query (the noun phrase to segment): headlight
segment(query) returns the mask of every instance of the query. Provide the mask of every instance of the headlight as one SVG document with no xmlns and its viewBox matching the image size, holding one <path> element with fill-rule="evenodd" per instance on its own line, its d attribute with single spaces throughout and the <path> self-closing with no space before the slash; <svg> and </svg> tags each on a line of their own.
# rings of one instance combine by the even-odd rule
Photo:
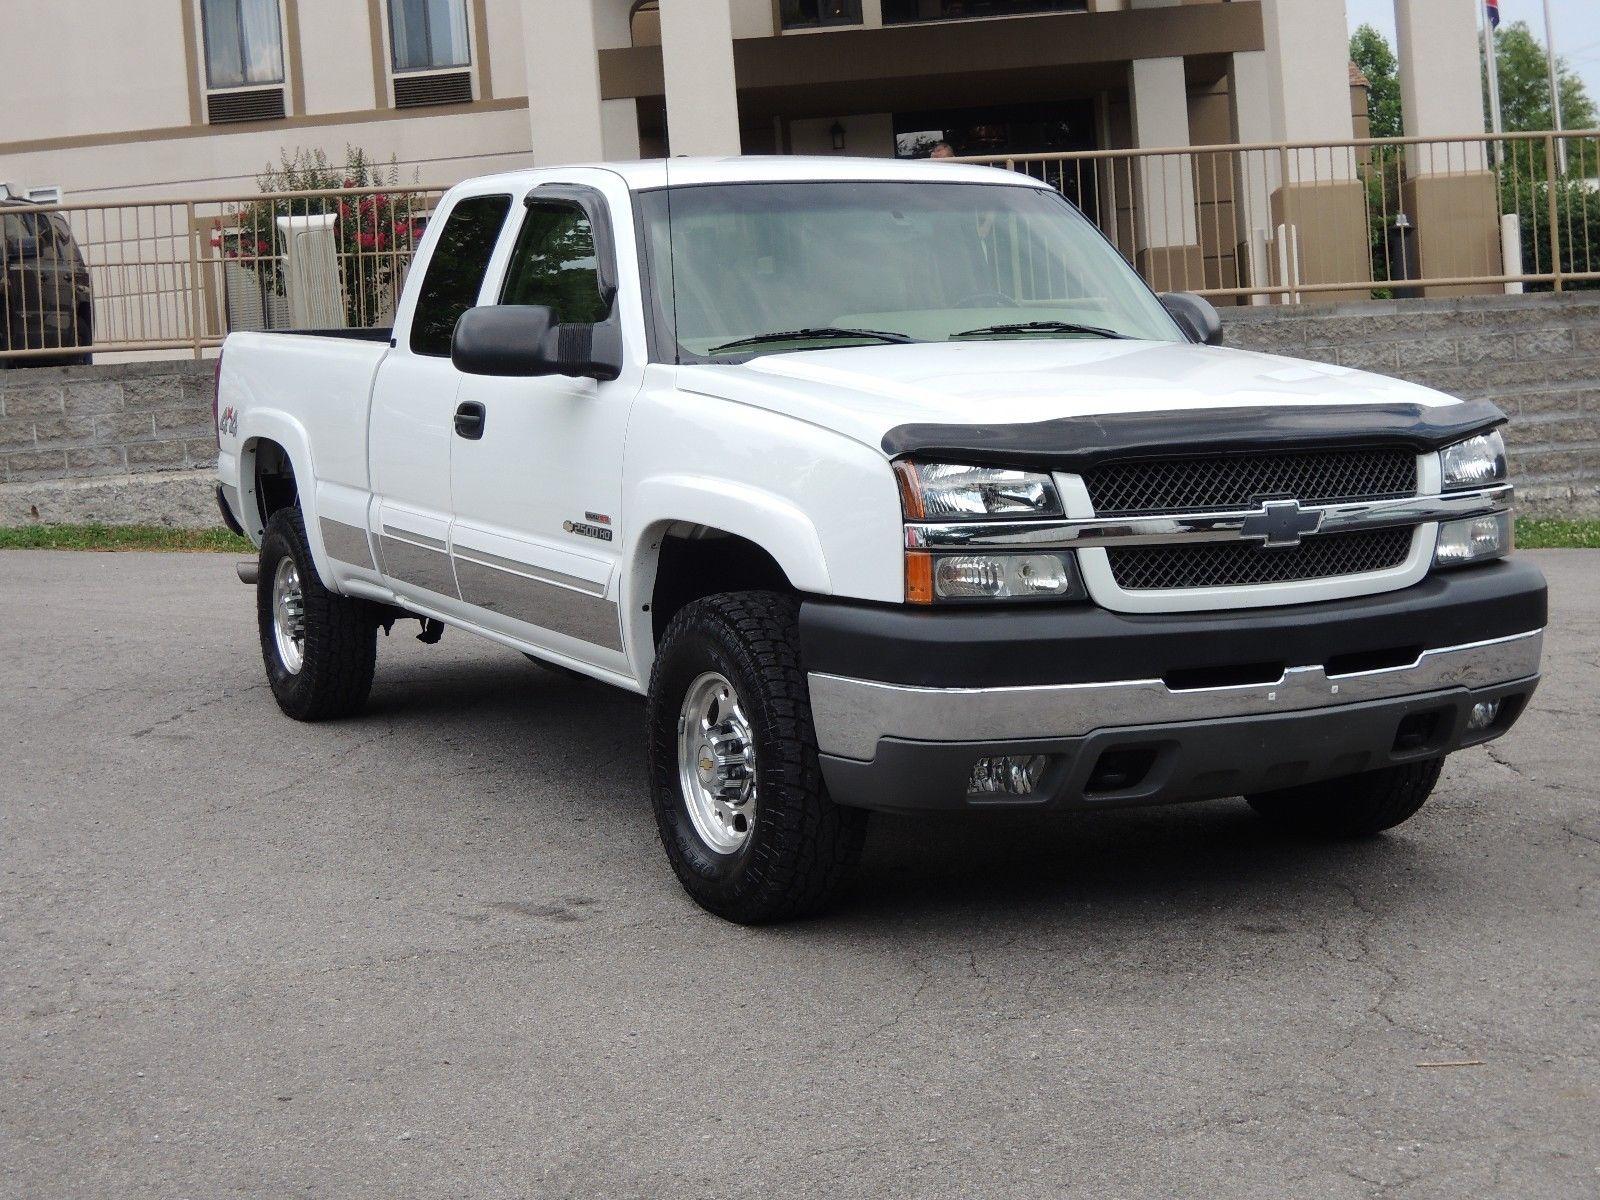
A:
<svg viewBox="0 0 1600 1200">
<path fill-rule="evenodd" d="M 1062 516 L 1063 508 L 1052 478 L 1045 474 L 993 467 L 899 462 L 895 464 L 906 519 L 936 521 L 991 518 Z"/>
<path fill-rule="evenodd" d="M 1442 523 L 1439 528 L 1434 561 L 1436 566 L 1445 567 L 1471 564 L 1505 556 L 1512 551 L 1514 523 L 1511 512 L 1505 511 L 1477 517 Z"/>
<path fill-rule="evenodd" d="M 1477 488 L 1505 481 L 1508 475 L 1505 445 L 1501 433 L 1497 431 L 1470 438 L 1447 447 L 1441 452 L 1444 490 Z"/>
</svg>

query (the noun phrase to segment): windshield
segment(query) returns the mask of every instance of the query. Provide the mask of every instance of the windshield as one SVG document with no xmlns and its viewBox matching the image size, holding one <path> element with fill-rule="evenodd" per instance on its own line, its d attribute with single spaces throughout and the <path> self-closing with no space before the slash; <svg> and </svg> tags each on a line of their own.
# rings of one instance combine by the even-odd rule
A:
<svg viewBox="0 0 1600 1200">
<path fill-rule="evenodd" d="M 657 304 L 669 347 L 675 327 L 680 361 L 739 361 L 761 353 L 908 341 L 975 341 L 1026 338 L 1127 338 L 1180 342 L 1182 334 L 1149 289 L 1084 216 L 1052 190 L 1004 184 L 931 183 L 926 181 L 698 185 L 640 195 Z"/>
</svg>

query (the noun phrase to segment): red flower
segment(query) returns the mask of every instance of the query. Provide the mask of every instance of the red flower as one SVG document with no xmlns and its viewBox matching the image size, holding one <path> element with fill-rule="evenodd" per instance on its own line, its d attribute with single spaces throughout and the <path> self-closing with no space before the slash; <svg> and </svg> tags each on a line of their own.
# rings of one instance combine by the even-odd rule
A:
<svg viewBox="0 0 1600 1200">
<path fill-rule="evenodd" d="M 256 250 L 258 254 L 264 255 L 269 253 L 271 249 L 270 243 L 264 240 L 259 240 L 256 245 Z"/>
<path fill-rule="evenodd" d="M 358 243 L 362 249 L 373 249 L 376 244 L 376 238 L 373 234 L 366 232 L 360 232 L 357 238 Z"/>
</svg>

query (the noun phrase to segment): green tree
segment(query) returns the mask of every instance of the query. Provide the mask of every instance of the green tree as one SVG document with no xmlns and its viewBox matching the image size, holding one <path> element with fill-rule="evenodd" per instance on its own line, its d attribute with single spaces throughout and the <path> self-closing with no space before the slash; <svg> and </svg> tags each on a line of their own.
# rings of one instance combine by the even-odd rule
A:
<svg viewBox="0 0 1600 1200">
<path fill-rule="evenodd" d="M 1371 136 L 1378 138 L 1403 136 L 1402 104 L 1396 56 L 1382 33 L 1369 24 L 1364 24 L 1355 31 L 1350 43 L 1350 57 L 1369 83 L 1367 104 Z"/>
<path fill-rule="evenodd" d="M 1499 74 L 1503 126 L 1507 132 L 1545 131 L 1554 128 L 1547 60 L 1544 47 L 1525 22 L 1519 21 L 1498 30 L 1496 55 Z M 1597 110 L 1582 81 L 1564 60 L 1558 60 L 1558 75 L 1562 105 L 1562 123 L 1564 129 L 1590 129 L 1597 123 Z"/>
</svg>

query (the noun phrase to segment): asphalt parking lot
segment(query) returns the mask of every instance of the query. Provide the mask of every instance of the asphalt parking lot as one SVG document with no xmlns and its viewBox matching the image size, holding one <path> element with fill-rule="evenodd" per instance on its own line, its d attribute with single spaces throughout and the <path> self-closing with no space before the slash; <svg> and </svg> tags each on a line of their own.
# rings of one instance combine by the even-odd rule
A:
<svg viewBox="0 0 1600 1200">
<path fill-rule="evenodd" d="M 771 930 L 738 929 L 704 915 L 682 895 L 660 851 L 644 794 L 639 700 L 539 671 L 511 653 L 455 633 L 428 649 L 402 630 L 382 645 L 371 712 L 359 721 L 307 728 L 280 717 L 261 676 L 251 603 L 226 557 L 0 552 L 0 963 L 0 1194 L 8 1197 L 991 1196 L 1596 1197 L 1600 1177 L 1600 553 L 1538 553 L 1554 589 L 1544 688 L 1511 739 L 1454 758 L 1431 805 L 1395 834 L 1358 846 L 1309 846 L 1268 833 L 1239 801 L 1072 819 L 877 819 L 855 892 L 828 918 Z"/>
</svg>

